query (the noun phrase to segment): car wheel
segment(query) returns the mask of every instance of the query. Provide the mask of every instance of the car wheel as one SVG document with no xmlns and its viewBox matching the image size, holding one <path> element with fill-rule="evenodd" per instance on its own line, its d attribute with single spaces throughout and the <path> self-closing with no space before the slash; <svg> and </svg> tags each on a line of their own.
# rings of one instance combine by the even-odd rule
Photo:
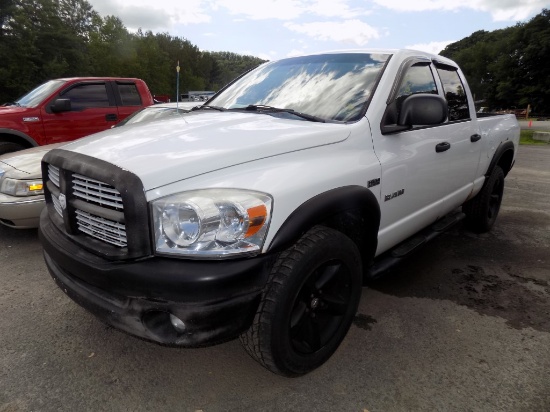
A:
<svg viewBox="0 0 550 412">
<path fill-rule="evenodd" d="M 323 364 L 336 350 L 349 329 L 358 307 L 362 288 L 361 261 L 359 252 L 355 244 L 347 237 L 338 231 L 320 226 L 316 226 L 303 235 L 296 243 L 279 256 L 272 270 L 252 325 L 249 330 L 241 335 L 241 342 L 249 354 L 257 361 L 272 372 L 285 376 L 298 376 L 309 372 Z"/>
<path fill-rule="evenodd" d="M 11 142 L 0 142 L 0 155 L 8 153 L 17 151 L 25 149 L 24 148 L 24 147 L 18 144 Z"/>
<path fill-rule="evenodd" d="M 486 232 L 490 230 L 494 224 L 498 215 L 503 196 L 504 182 L 504 173 L 501 167 L 495 166 L 489 177 L 486 181 L 481 190 L 475 197 L 463 205 L 463 211 L 466 215 L 466 222 L 469 228 L 475 232 L 480 233 Z"/>
</svg>

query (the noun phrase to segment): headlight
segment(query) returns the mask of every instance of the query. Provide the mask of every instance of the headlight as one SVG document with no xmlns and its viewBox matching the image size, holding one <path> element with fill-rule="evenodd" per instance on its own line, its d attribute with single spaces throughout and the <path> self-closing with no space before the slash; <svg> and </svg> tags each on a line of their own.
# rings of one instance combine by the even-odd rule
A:
<svg viewBox="0 0 550 412">
<path fill-rule="evenodd" d="M 221 258 L 239 254 L 259 252 L 264 242 L 271 216 L 272 200 L 270 196 L 263 193 L 232 189 L 209 189 L 181 193 L 152 201 L 152 207 L 155 235 L 156 252 L 163 254 L 172 254 L 210 258 Z"/>
<path fill-rule="evenodd" d="M 6 194 L 13 196 L 26 196 L 39 195 L 44 193 L 43 188 L 43 184 L 42 180 L 35 180 L 31 181 L 27 180 L 22 180 L 6 178 L 2 178 L 0 181 L 0 192 Z"/>
</svg>

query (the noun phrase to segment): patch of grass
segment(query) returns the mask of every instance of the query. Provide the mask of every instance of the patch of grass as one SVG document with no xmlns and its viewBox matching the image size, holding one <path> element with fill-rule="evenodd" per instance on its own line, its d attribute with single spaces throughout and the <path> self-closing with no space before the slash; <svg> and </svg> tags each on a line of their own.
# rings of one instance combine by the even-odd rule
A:
<svg viewBox="0 0 550 412">
<path fill-rule="evenodd" d="M 534 130 L 521 130 L 520 133 L 520 145 L 544 145 L 549 144 L 543 141 L 538 141 L 533 139 Z"/>
</svg>

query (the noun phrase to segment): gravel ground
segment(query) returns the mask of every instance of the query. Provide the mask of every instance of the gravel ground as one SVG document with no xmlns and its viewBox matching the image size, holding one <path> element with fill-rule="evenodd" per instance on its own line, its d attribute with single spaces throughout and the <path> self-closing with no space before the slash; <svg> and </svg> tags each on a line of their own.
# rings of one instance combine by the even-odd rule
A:
<svg viewBox="0 0 550 412">
<path fill-rule="evenodd" d="M 550 147 L 521 147 L 515 167 L 506 180 L 505 199 L 497 222 L 491 234 L 472 235 L 460 225 L 435 240 L 387 277 L 365 287 L 356 321 L 338 351 L 324 366 L 304 377 L 290 380 L 271 374 L 252 361 L 236 341 L 210 348 L 187 350 L 165 348 L 127 336 L 104 325 L 67 298 L 47 274 L 36 230 L 18 231 L 0 226 L 0 412 L 39 411 L 164 411 L 288 410 L 345 411 L 550 411 L 550 169 Z"/>
</svg>

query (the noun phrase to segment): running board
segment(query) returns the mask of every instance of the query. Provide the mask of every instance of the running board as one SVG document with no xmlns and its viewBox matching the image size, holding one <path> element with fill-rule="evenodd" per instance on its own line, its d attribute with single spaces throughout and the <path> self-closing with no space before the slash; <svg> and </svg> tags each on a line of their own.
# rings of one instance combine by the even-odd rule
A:
<svg viewBox="0 0 550 412">
<path fill-rule="evenodd" d="M 365 279 L 371 280 L 379 278 L 387 273 L 397 265 L 401 263 L 404 259 L 412 254 L 437 236 L 446 231 L 461 221 L 465 218 L 465 214 L 459 211 L 455 211 L 439 220 L 396 246 L 378 257 L 365 275 Z"/>
</svg>

